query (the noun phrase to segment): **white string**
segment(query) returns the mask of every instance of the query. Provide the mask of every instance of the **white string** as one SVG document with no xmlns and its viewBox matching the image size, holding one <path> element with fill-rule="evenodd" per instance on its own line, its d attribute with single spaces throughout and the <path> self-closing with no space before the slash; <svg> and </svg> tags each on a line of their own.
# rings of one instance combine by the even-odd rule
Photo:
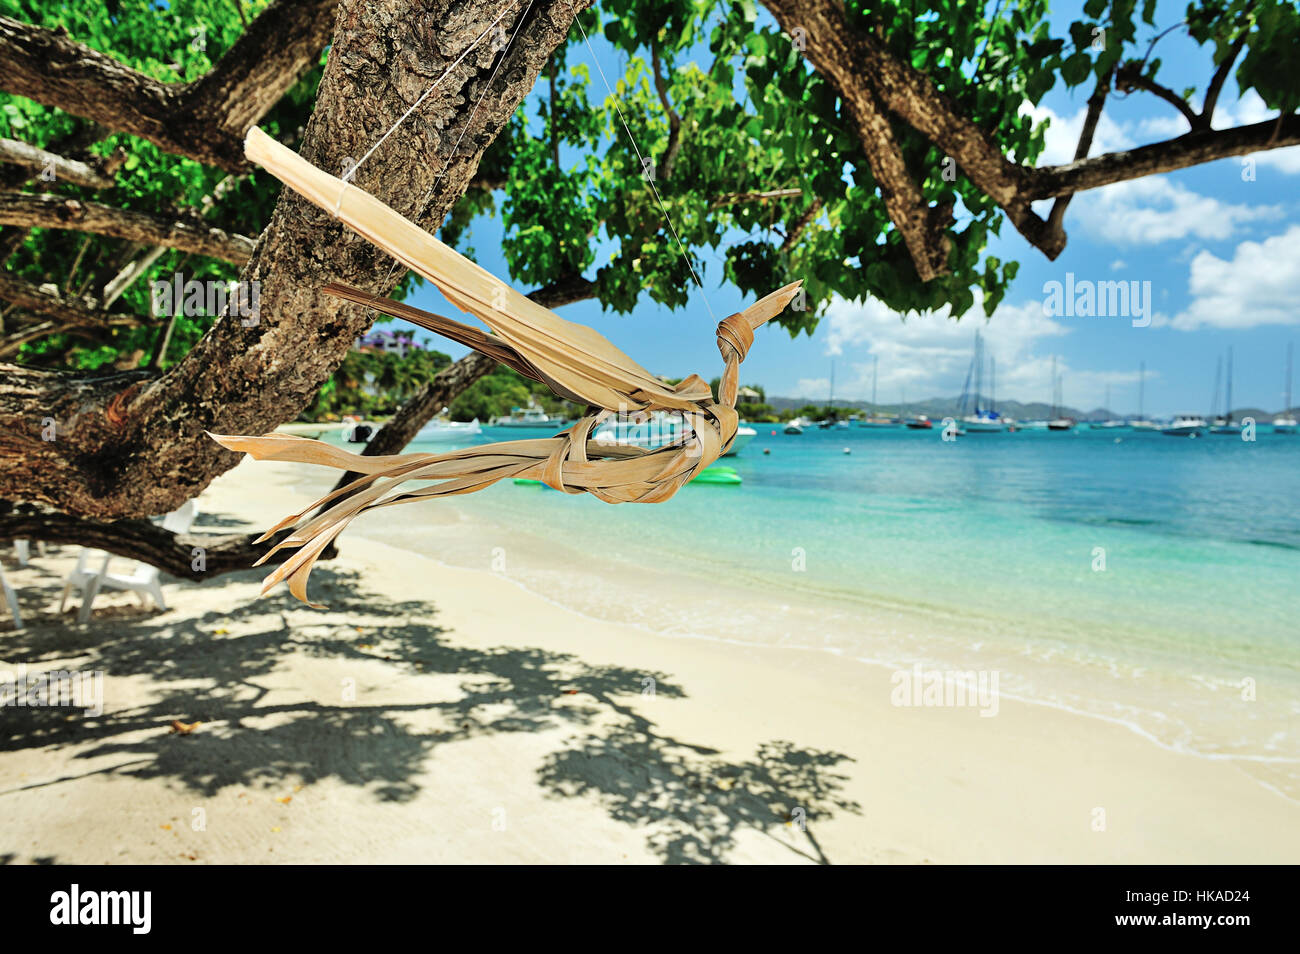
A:
<svg viewBox="0 0 1300 954">
<path fill-rule="evenodd" d="M 582 34 L 593 61 L 619 116 L 622 125 L 642 167 L 643 176 L 647 170 L 646 162 L 630 130 L 610 84 L 601 67 L 580 19 L 575 17 L 575 22 Z M 678 246 L 684 260 L 699 289 L 710 316 L 716 319 L 701 282 L 688 255 L 651 176 L 647 179 L 666 222 Z"/>
<path fill-rule="evenodd" d="M 514 30 L 502 50 L 498 61 L 470 115 L 448 157 L 454 157 L 464 136 L 472 124 L 474 118 L 483 101 L 491 90 L 496 77 L 505 61 L 506 55 L 527 18 L 528 14 L 536 0 L 529 0 L 528 6 L 518 21 Z M 433 190 L 440 180 L 446 176 L 448 162 L 444 164 L 442 172 L 433 180 L 413 212 L 413 218 L 418 221 L 424 207 Z M 390 270 L 380 287 L 386 287 L 394 270 L 398 264 L 398 260 L 393 259 Z M 380 302 L 380 296 L 376 295 L 372 298 L 375 303 Z"/>
<path fill-rule="evenodd" d="M 511 0 L 508 6 L 484 29 L 434 82 L 341 178 L 345 186 L 354 176 L 357 170 L 383 143 L 428 97 L 481 40 L 518 4 L 519 0 Z M 644 173 L 647 171 L 647 164 L 632 134 L 616 97 L 579 18 L 575 17 L 575 22 L 578 26 L 590 54 Z M 685 263 L 700 290 L 700 294 L 711 317 L 716 318 L 701 281 L 687 253 L 651 175 L 647 180 Z M 492 74 L 451 152 L 453 156 L 492 85 L 509 49 L 536 0 L 531 0 L 510 37 Z M 438 180 L 446 176 L 446 167 L 431 184 L 417 207 L 416 214 L 417 218 Z M 342 189 L 334 213 L 336 218 L 343 196 Z M 398 263 L 394 260 L 389 276 Z"/>
<path fill-rule="evenodd" d="M 344 181 L 348 181 L 355 172 L 412 113 L 416 110 L 450 73 L 468 54 L 517 4 L 520 0 L 512 0 L 509 4 L 487 28 L 481 33 L 469 45 L 400 118 L 380 138 L 344 176 Z"/>
</svg>

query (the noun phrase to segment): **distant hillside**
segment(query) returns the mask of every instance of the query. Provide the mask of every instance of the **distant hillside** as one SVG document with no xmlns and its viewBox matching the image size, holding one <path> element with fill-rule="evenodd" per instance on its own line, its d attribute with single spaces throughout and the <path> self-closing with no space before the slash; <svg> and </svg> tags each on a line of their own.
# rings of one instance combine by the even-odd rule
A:
<svg viewBox="0 0 1300 954">
<path fill-rule="evenodd" d="M 913 416 L 923 414 L 935 419 L 958 415 L 959 397 L 946 398 L 931 398 L 923 401 L 900 404 L 879 404 L 874 406 L 869 402 L 836 400 L 836 407 L 848 409 L 852 412 L 878 413 L 888 415 Z M 1009 400 L 998 400 L 996 407 L 1000 415 L 1018 420 L 1041 420 L 1053 416 L 1053 406 L 1039 402 L 1023 403 Z M 1066 406 L 1059 410 L 1058 414 L 1080 421 L 1090 421 L 1123 418 L 1127 414 L 1102 408 L 1085 411 Z M 767 401 L 777 413 L 800 408 L 812 403 L 822 408 L 826 401 L 803 398 L 769 397 Z M 1256 408 L 1241 408 L 1233 411 L 1232 415 L 1235 420 L 1251 417 L 1260 423 L 1270 422 L 1283 412 L 1271 412 Z M 1293 416 L 1300 414 L 1295 408 L 1288 412 Z"/>
</svg>

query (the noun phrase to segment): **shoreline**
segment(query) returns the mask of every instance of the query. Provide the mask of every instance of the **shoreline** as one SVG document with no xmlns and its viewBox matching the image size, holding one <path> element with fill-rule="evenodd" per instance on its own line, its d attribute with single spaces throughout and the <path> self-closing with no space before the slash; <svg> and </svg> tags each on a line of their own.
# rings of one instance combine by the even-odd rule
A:
<svg viewBox="0 0 1300 954">
<path fill-rule="evenodd" d="M 351 532 L 338 559 L 319 564 L 311 593 L 334 608 L 318 612 L 300 606 L 282 588 L 259 600 L 261 569 L 202 583 L 168 582 L 168 613 L 144 613 L 111 599 L 87 628 L 55 626 L 33 613 L 29 632 L 5 635 L 5 660 L 105 669 L 105 716 L 97 721 L 51 712 L 5 713 L 11 741 L 0 761 L 0 807 L 8 819 L 0 849 L 16 861 L 229 863 L 250 862 L 936 863 L 947 862 L 1147 863 L 1286 862 L 1300 851 L 1300 810 L 1235 765 L 1160 749 L 1116 724 L 1001 697 L 996 718 L 965 708 L 894 706 L 887 669 L 836 656 L 670 635 L 585 617 L 486 570 L 457 567 Z M 241 465 L 208 488 L 198 506 L 217 525 L 264 525 L 303 504 L 267 465 Z M 65 547 L 42 571 L 51 582 L 76 551 Z M 191 736 L 170 734 L 170 719 L 203 723 Z M 206 813 L 205 831 L 190 827 L 196 809 Z"/>
<path fill-rule="evenodd" d="M 774 641 L 738 638 L 695 628 L 661 628 L 623 607 L 601 614 L 584 605 L 551 595 L 535 576 L 495 572 L 442 557 L 411 542 L 397 543 L 390 540 L 385 543 L 446 568 L 465 569 L 515 584 L 519 590 L 594 623 L 632 626 L 650 637 L 693 640 L 740 647 L 798 649 L 877 668 L 892 673 L 919 663 L 946 671 L 989 668 L 979 658 L 986 646 L 961 646 L 955 628 L 979 618 L 982 631 L 993 632 L 999 621 L 975 611 L 970 618 L 942 606 L 929 613 L 922 607 L 887 606 L 867 597 L 855 604 L 839 604 L 825 593 L 798 592 L 794 599 L 782 594 L 781 610 L 817 613 L 812 597 L 861 614 L 839 622 L 841 631 L 845 625 L 877 624 L 892 617 L 907 633 L 879 645 L 882 656 L 862 655 L 849 640 L 842 645 L 791 643 L 784 636 Z M 1117 664 L 1109 660 L 1070 658 L 1069 652 L 1052 649 L 1043 658 L 1028 658 L 1036 680 L 1061 674 L 1078 681 L 1065 687 L 1078 698 L 1058 698 L 1003 686 L 999 697 L 1118 726 L 1165 751 L 1211 761 L 1228 762 L 1255 769 L 1255 782 L 1289 803 L 1300 805 L 1300 757 L 1263 751 L 1233 751 L 1233 743 L 1196 732 L 1199 727 L 1186 723 L 1189 713 L 1170 714 L 1164 710 L 1136 708 L 1133 701 L 1118 696 L 1144 680 L 1152 663 L 1123 662 L 1131 671 L 1124 678 L 1100 670 Z M 457 497 L 436 504 L 445 512 L 436 518 L 438 529 L 451 527 L 475 536 L 511 536 L 511 567 L 518 567 L 519 537 L 532 538 L 531 531 L 513 531 L 494 520 L 501 514 L 468 513 Z M 609 585 L 614 574 L 596 558 L 566 547 L 559 561 L 570 574 L 588 575 Z M 751 579 L 741 583 L 733 578 L 714 590 L 738 604 L 767 597 Z M 1161 688 L 1171 694 L 1165 698 L 1208 707 L 1217 701 L 1194 698 L 1182 672 Z M 689 574 L 669 572 L 656 565 L 649 573 L 660 583 L 686 583 Z M 348 536 L 378 539 L 364 520 L 348 529 Z M 1002 661 L 1027 666 L 1003 645 L 999 649 Z M 301 479 L 290 482 L 295 492 L 314 498 L 314 488 L 305 493 Z M 1215 690 L 1237 691 L 1237 685 L 1220 678 Z M 1116 694 L 1104 699 L 1088 692 L 1100 688 Z M 1096 704 L 1091 709 L 1075 704 L 1084 698 Z M 1003 668 L 1003 678 L 1022 673 Z M 821 624 L 823 620 L 811 616 L 803 622 Z M 526 556 L 537 557 L 539 551 L 525 549 Z M 945 628 L 942 634 L 934 628 L 938 622 Z M 1163 724 L 1167 728 L 1163 737 L 1157 729 Z M 1103 711 L 1108 706 L 1121 712 Z"/>
</svg>

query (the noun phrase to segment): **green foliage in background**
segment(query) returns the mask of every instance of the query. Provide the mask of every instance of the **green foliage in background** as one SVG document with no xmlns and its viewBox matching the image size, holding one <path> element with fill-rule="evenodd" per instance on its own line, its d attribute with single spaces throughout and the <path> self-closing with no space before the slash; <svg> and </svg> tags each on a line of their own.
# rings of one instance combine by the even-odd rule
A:
<svg viewBox="0 0 1300 954">
<path fill-rule="evenodd" d="M 163 82 L 189 81 L 204 75 L 245 29 L 232 0 L 173 0 L 168 5 L 126 0 L 106 6 L 94 3 L 36 3 L 29 0 L 0 0 L 0 14 L 52 28 L 63 26 L 73 38 Z M 117 187 L 101 192 L 55 182 L 50 192 L 168 216 L 192 210 L 207 224 L 254 237 L 271 215 L 280 186 L 271 176 L 261 173 L 223 183 L 221 200 L 204 204 L 228 173 L 161 152 L 151 143 L 123 134 L 110 133 L 90 147 L 90 153 L 106 157 L 121 147 L 128 157 L 116 175 Z M 34 284 L 55 283 L 64 294 L 96 293 L 123 267 L 147 249 L 114 239 L 70 231 L 37 229 L 5 265 L 10 272 Z M 164 325 L 106 331 L 98 340 L 60 334 L 26 346 L 18 357 L 22 363 L 84 369 L 114 365 L 123 368 L 147 365 L 163 341 Z M 0 92 L 0 135 L 47 148 L 89 125 L 85 120 Z M 150 314 L 150 281 L 182 272 L 186 279 L 229 281 L 238 277 L 237 266 L 168 249 L 145 276 L 131 285 L 113 309 L 142 315 Z M 320 68 L 310 71 L 266 118 L 262 126 L 278 137 L 300 128 L 311 114 Z M 166 354 L 158 358 L 162 367 L 182 357 L 212 324 L 212 317 L 178 317 Z M 244 0 L 244 17 L 252 18 L 267 5 L 267 0 Z"/>
<path fill-rule="evenodd" d="M 578 20 L 589 35 L 601 33 L 625 62 L 610 97 L 577 28 L 525 106 L 484 158 L 488 178 L 504 182 L 505 253 L 514 279 L 540 286 L 578 270 L 595 279 L 602 306 L 628 313 L 643 290 L 655 301 L 677 308 L 698 300 L 694 275 L 706 276 L 705 291 L 724 280 L 758 296 L 797 278 L 806 281 L 809 310 L 788 310 L 778 321 L 793 334 L 814 329 L 817 314 L 836 294 L 852 301 L 873 296 L 899 312 L 950 307 L 958 316 L 972 307 L 980 290 L 985 313 L 992 314 L 1018 272 L 1019 264 L 982 255 L 989 239 L 1004 227 L 1002 210 L 960 175 L 945 181 L 942 152 L 900 122 L 895 124 L 906 163 L 929 203 L 955 207 L 949 275 L 922 284 L 887 211 L 841 103 L 796 46 L 752 0 L 603 0 Z M 1300 94 L 1300 13 L 1283 0 L 1226 0 L 1164 6 L 1158 19 L 1155 0 L 1088 0 L 1083 18 L 1065 25 L 1050 23 L 1048 0 L 1003 0 L 975 5 L 958 0 L 848 0 L 846 8 L 855 27 L 880 34 L 890 49 L 926 75 L 1015 160 L 1032 165 L 1042 152 L 1044 124 L 1035 128 L 1024 106 L 1038 104 L 1055 85 L 1088 86 L 1124 62 L 1140 63 L 1144 74 L 1156 79 L 1161 65 L 1147 45 L 1171 26 L 1207 48 L 1205 79 L 1244 33 L 1245 51 L 1234 76 L 1243 92 L 1254 88 L 1271 107 L 1291 112 Z M 681 119 L 680 150 L 670 176 L 662 175 L 671 126 L 655 85 L 655 52 L 669 103 Z M 773 201 L 728 204 L 730 194 L 797 188 L 799 196 Z M 467 198 L 461 220 L 494 206 L 479 192 Z M 816 198 L 821 203 L 811 224 L 789 238 Z M 642 158 L 659 164 L 653 186 L 643 175 Z"/>
<path fill-rule="evenodd" d="M 585 409 L 558 398 L 543 384 L 524 377 L 511 369 L 499 364 L 492 372 L 477 381 L 452 402 L 449 409 L 450 417 L 457 421 L 469 421 L 475 419 L 486 425 L 492 417 L 508 415 L 514 408 L 525 408 L 535 403 L 550 415 L 573 419 L 579 417 Z"/>
<path fill-rule="evenodd" d="M 321 389 L 300 418 L 306 421 L 335 421 L 348 413 L 369 418 L 391 415 L 426 382 L 451 363 L 450 357 L 440 351 L 420 349 L 410 350 L 403 359 L 392 353 L 367 349 L 350 351 L 341 366 Z"/>
</svg>

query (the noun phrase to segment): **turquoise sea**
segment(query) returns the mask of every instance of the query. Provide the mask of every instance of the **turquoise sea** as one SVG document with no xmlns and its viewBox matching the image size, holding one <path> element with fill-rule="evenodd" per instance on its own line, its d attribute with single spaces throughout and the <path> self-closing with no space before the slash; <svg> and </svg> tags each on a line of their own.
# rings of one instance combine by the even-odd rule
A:
<svg viewBox="0 0 1300 954">
<path fill-rule="evenodd" d="M 946 443 L 935 431 L 833 429 L 788 436 L 772 425 L 755 425 L 760 434 L 737 457 L 725 460 L 745 478 L 740 487 L 690 485 L 664 505 L 606 505 L 593 498 L 505 482 L 478 494 L 400 508 L 401 523 L 362 518 L 352 529 L 454 564 L 494 571 L 589 616 L 627 621 L 672 636 L 729 640 L 832 653 L 855 665 L 999 671 L 1002 694 L 1118 722 L 1159 744 L 1209 758 L 1228 758 L 1286 797 L 1300 797 L 1300 437 L 1260 430 L 1254 443 L 1217 435 L 1188 440 L 1149 432 L 1088 431 L 968 435 Z M 516 438 L 520 432 L 485 429 L 480 441 Z M 323 491 L 330 479 L 325 475 L 303 491 Z M 416 443 L 409 450 L 446 450 Z"/>
</svg>

